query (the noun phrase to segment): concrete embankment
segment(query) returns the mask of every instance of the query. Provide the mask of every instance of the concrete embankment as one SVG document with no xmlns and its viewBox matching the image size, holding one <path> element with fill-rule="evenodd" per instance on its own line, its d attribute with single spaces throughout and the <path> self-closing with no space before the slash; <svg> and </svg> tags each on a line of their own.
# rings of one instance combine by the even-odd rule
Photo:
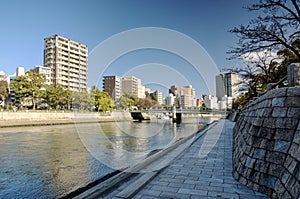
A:
<svg viewBox="0 0 300 199">
<path fill-rule="evenodd" d="M 122 121 L 126 121 L 131 120 L 130 112 L 116 112 L 105 114 L 94 112 L 96 113 L 79 113 L 75 112 L 71 113 L 57 112 L 0 112 L 0 128 L 9 127 L 33 126 L 48 125 L 58 125 L 67 124 L 82 123 L 105 122 Z"/>
</svg>

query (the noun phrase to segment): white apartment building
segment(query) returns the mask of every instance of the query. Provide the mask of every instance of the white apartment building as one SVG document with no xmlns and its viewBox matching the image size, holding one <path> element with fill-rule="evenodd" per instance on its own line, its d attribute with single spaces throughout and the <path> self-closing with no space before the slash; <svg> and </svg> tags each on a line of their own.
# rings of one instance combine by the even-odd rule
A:
<svg viewBox="0 0 300 199">
<path fill-rule="evenodd" d="M 206 96 L 205 95 L 204 102 L 204 103 L 208 108 L 213 109 L 219 109 L 218 98 L 214 96 L 210 95 Z"/>
<path fill-rule="evenodd" d="M 159 105 L 163 104 L 163 93 L 161 91 L 157 90 L 154 92 L 155 97 L 156 96 L 158 104 L 161 104 Z"/>
<path fill-rule="evenodd" d="M 50 83 L 51 85 L 51 69 L 48 67 L 39 66 L 35 66 L 32 70 L 31 68 L 31 71 L 38 74 L 42 74 L 45 75 L 46 81 L 45 83 L 49 85 Z"/>
<path fill-rule="evenodd" d="M 44 67 L 49 67 L 51 70 L 51 76 L 50 81 L 52 85 L 61 84 L 74 91 L 85 90 L 87 89 L 88 73 L 88 47 L 85 45 L 80 43 L 58 35 L 54 35 L 44 39 Z"/>
</svg>

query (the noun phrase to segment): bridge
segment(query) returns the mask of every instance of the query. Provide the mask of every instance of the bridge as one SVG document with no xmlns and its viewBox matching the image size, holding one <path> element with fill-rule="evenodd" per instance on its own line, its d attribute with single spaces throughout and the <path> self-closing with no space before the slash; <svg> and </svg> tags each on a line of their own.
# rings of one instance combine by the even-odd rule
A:
<svg viewBox="0 0 300 199">
<path fill-rule="evenodd" d="M 176 113 L 187 114 L 226 114 L 226 111 L 222 110 L 210 110 L 192 109 L 176 109 Z M 146 113 L 151 114 L 169 114 L 174 112 L 174 110 L 172 109 L 145 109 L 147 110 L 142 110 L 140 111 Z"/>
</svg>

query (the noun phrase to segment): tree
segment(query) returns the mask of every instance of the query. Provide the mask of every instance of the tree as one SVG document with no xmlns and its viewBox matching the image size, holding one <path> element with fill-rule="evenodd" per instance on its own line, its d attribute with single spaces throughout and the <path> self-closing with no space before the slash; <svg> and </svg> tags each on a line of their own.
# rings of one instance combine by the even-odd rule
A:
<svg viewBox="0 0 300 199">
<path fill-rule="evenodd" d="M 80 110 L 87 110 L 91 109 L 94 105 L 95 103 L 94 99 L 93 94 L 88 93 L 86 90 L 81 90 L 83 91 L 78 91 L 73 93 L 72 107 L 77 108 Z"/>
<path fill-rule="evenodd" d="M 231 58 L 238 58 L 245 55 L 249 53 L 258 52 L 265 50 L 278 52 L 278 50 L 287 49 L 297 57 L 300 59 L 300 54 L 299 49 L 295 48 L 293 44 L 299 38 L 300 34 L 299 28 L 300 24 L 300 11 L 299 0 L 260 0 L 259 2 L 250 6 L 246 7 L 249 11 L 262 11 L 260 15 L 256 18 L 251 20 L 248 25 L 241 25 L 230 30 L 230 32 L 236 34 L 239 39 L 237 43 L 237 46 L 227 53 L 231 54 Z"/>
<path fill-rule="evenodd" d="M 33 108 L 34 110 L 36 107 L 36 100 L 41 97 L 43 90 L 45 86 L 45 75 L 35 73 L 31 71 L 30 71 L 25 74 L 25 75 L 18 77 L 12 81 L 12 88 L 16 94 L 17 95 L 18 95 L 22 102 L 22 100 L 27 97 L 31 99 Z"/>
<path fill-rule="evenodd" d="M 99 111 L 105 112 L 108 111 L 112 111 L 112 109 L 114 106 L 114 102 L 111 98 L 107 92 L 101 92 L 100 90 L 96 89 L 94 92 L 95 102 L 96 110 Z"/>
<path fill-rule="evenodd" d="M 133 106 L 137 105 L 137 101 L 135 97 L 125 93 L 117 102 L 120 108 L 124 109 L 131 108 Z"/>
<path fill-rule="evenodd" d="M 43 98 L 49 106 L 55 109 L 64 108 L 62 107 L 67 107 L 68 110 L 70 110 L 71 105 L 72 101 L 73 93 L 71 90 L 60 84 L 55 85 L 57 86 L 52 85 L 48 85 L 44 93 Z"/>
<path fill-rule="evenodd" d="M 0 104 L 3 102 L 8 95 L 8 88 L 7 81 L 3 80 L 1 80 L 0 83 Z"/>
</svg>

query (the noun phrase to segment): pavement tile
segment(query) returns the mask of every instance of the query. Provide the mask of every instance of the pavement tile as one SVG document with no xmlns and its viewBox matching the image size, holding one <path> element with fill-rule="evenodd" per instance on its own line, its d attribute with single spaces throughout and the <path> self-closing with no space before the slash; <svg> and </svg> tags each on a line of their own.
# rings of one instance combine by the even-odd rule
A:
<svg viewBox="0 0 300 199">
<path fill-rule="evenodd" d="M 208 191 L 202 190 L 188 189 L 184 188 L 180 188 L 178 192 L 178 193 L 185 194 L 191 194 L 201 196 L 207 196 Z"/>
<path fill-rule="evenodd" d="M 192 144 L 180 157 L 167 167 L 142 189 L 136 196 L 142 198 L 146 197 L 167 198 L 202 198 L 228 198 L 232 199 L 239 198 L 257 198 L 261 199 L 268 198 L 263 194 L 253 191 L 242 185 L 232 177 L 232 131 L 234 124 L 227 119 L 223 129 L 218 129 L 218 122 L 216 125 L 209 129 L 207 133 L 215 133 L 220 130 L 222 130 L 222 132 L 217 143 L 209 154 L 203 158 L 199 158 L 199 152 L 205 136 L 201 137 Z"/>
<path fill-rule="evenodd" d="M 190 199 L 190 194 L 183 194 L 171 192 L 162 192 L 158 198 L 175 199 Z"/>
</svg>

